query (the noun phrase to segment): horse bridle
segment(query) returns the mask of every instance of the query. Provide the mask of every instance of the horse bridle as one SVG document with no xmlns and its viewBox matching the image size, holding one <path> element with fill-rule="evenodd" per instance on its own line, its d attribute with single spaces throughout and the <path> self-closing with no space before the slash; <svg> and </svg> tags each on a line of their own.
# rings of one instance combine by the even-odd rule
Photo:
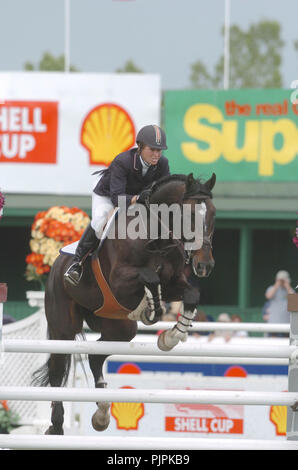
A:
<svg viewBox="0 0 298 470">
<path fill-rule="evenodd" d="M 185 249 L 183 241 L 178 239 L 174 238 L 173 233 L 164 223 L 160 217 L 160 216 L 155 214 L 151 209 L 150 204 L 150 198 L 155 182 L 151 185 L 149 194 L 145 197 L 145 206 L 149 212 L 149 213 L 154 215 L 158 220 L 160 224 L 166 231 L 170 240 L 173 242 L 169 244 L 162 248 L 148 248 L 148 246 L 153 245 L 156 240 L 149 240 L 146 245 L 146 249 L 151 252 L 162 254 L 164 255 L 170 251 L 170 250 L 178 248 L 179 251 L 183 250 L 185 260 L 185 264 L 189 264 L 191 260 L 192 254 L 192 250 Z M 208 246 L 212 251 L 212 246 L 213 230 L 209 235 L 203 234 L 203 239 L 202 246 Z M 201 199 L 203 198 L 197 197 L 192 197 L 191 199 Z"/>
</svg>

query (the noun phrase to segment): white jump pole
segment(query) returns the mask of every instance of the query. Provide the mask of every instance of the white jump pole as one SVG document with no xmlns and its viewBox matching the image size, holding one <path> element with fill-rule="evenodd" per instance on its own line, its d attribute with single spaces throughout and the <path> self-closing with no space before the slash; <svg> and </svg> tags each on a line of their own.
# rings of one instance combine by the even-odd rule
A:
<svg viewBox="0 0 298 470">
<path fill-rule="evenodd" d="M 298 442 L 293 442 L 277 440 L 253 440 L 243 439 L 185 438 L 151 437 L 129 437 L 123 436 L 119 439 L 107 436 L 87 436 L 89 437 L 76 436 L 27 435 L 5 434 L 0 436 L 0 448 L 36 450 L 141 450 L 151 450 L 155 451 L 160 450 L 298 450 Z"/>
<path fill-rule="evenodd" d="M 31 401 L 58 401 L 91 402 L 103 401 L 118 402 L 174 403 L 226 404 L 249 405 L 269 405 L 294 406 L 298 401 L 298 393 L 282 392 L 263 392 L 241 391 L 181 390 L 133 389 L 99 389 L 77 388 L 43 387 L 39 388 L 31 387 L 10 387 L 0 387 L 0 399 Z"/>
<path fill-rule="evenodd" d="M 133 342 L 98 342 L 76 341 L 46 340 L 30 340 L 12 339 L 3 341 L 3 352 L 39 353 L 78 354 L 113 355 L 117 354 L 126 355 L 136 355 L 173 356 L 177 355 L 182 356 L 203 356 L 242 357 L 289 358 L 296 348 L 296 346 L 272 346 L 268 345 L 264 346 L 259 346 L 255 345 L 251 346 L 227 345 L 199 344 L 190 343 L 177 345 L 174 350 L 166 352 L 160 351 L 155 343 Z"/>
<path fill-rule="evenodd" d="M 191 327 L 190 332 L 199 331 L 223 331 L 227 330 L 232 331 L 237 331 L 258 332 L 263 333 L 270 332 L 289 333 L 290 329 L 290 325 L 286 324 L 254 323 L 241 323 L 229 322 L 225 323 L 221 322 L 193 322 Z M 175 325 L 175 322 L 162 321 L 156 323 L 153 325 L 145 325 L 141 322 L 138 322 L 138 330 L 148 331 L 152 331 L 165 330 L 171 328 Z"/>
<path fill-rule="evenodd" d="M 183 356 L 184 357 L 176 356 L 164 356 L 126 355 L 114 355 L 107 358 L 108 362 L 128 362 L 159 363 L 191 364 L 229 364 L 238 365 L 242 364 L 247 365 L 265 365 L 288 366 L 289 362 L 289 359 L 277 358 L 253 358 L 237 357 L 239 358 L 231 357 L 211 357 L 203 356 L 205 357 Z"/>
</svg>

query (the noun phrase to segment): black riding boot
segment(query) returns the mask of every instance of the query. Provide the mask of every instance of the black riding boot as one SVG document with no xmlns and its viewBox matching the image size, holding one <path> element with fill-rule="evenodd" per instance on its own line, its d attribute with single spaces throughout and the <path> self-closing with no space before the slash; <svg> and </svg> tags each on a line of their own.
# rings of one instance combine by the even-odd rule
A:
<svg viewBox="0 0 298 470">
<path fill-rule="evenodd" d="M 64 276 L 65 280 L 76 286 L 78 285 L 82 275 L 83 271 L 83 265 L 84 259 L 88 252 L 92 252 L 96 247 L 99 241 L 95 234 L 95 232 L 90 223 L 85 230 L 80 240 L 75 253 L 74 257 L 74 261 L 65 273 Z"/>
</svg>

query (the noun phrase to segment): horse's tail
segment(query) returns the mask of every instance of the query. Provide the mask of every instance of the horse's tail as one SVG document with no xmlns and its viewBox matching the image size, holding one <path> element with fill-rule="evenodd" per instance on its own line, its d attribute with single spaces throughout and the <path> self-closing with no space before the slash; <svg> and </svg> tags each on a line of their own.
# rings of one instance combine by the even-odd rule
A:
<svg viewBox="0 0 298 470">
<path fill-rule="evenodd" d="M 54 367 L 55 355 L 51 354 L 47 362 L 40 367 L 32 373 L 31 380 L 31 385 L 45 387 L 49 385 L 55 386 L 51 382 L 51 376 L 52 374 L 54 381 L 56 377 L 59 383 L 57 386 L 65 386 L 68 378 L 71 364 L 71 354 L 59 354 L 59 362 L 60 360 L 59 369 L 59 379 L 57 376 L 57 372 L 54 372 Z M 48 339 L 50 338 L 48 329 Z"/>
<path fill-rule="evenodd" d="M 50 374 L 51 362 L 52 358 L 50 357 L 46 363 L 32 373 L 31 384 L 33 386 L 45 387 L 50 385 Z M 71 362 L 71 355 L 64 355 L 64 367 L 62 379 L 60 386 L 65 386 L 68 378 Z"/>
</svg>

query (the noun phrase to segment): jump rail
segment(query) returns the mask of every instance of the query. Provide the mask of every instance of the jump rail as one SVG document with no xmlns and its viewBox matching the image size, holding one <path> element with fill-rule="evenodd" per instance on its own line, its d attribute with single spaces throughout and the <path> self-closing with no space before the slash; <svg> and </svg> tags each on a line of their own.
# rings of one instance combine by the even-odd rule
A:
<svg viewBox="0 0 298 470">
<path fill-rule="evenodd" d="M 117 450 L 128 449 L 146 449 L 157 450 L 172 449 L 230 450 L 234 449 L 261 450 L 285 450 L 298 449 L 298 442 L 293 440 L 297 438 L 289 416 L 295 412 L 298 402 L 298 394 L 289 380 L 289 392 L 267 392 L 192 390 L 95 389 L 50 387 L 46 388 L 24 387 L 0 387 L 0 399 L 39 401 L 126 402 L 222 404 L 279 406 L 288 406 L 288 422 L 287 429 L 290 440 L 259 441 L 243 439 L 214 439 L 146 437 L 125 437 L 117 442 Z M 203 357 L 207 360 L 213 357 L 222 360 L 235 358 L 244 360 L 261 358 L 271 361 L 275 359 L 289 362 L 289 371 L 296 367 L 298 354 L 298 334 L 294 335 L 297 322 L 293 323 L 291 318 L 290 346 L 252 346 L 201 344 L 179 344 L 174 351 L 164 352 L 160 351 L 156 344 L 136 342 L 102 342 L 23 340 L 4 340 L 2 346 L 3 352 L 78 354 L 90 354 L 138 356 L 180 357 L 195 358 Z M 0 447 L 15 449 L 91 449 L 106 449 L 115 450 L 115 437 L 101 437 L 61 436 L 13 435 L 0 435 Z M 204 331 L 219 329 L 224 330 L 230 329 L 230 324 L 209 324 L 205 323 L 203 327 Z M 234 324 L 235 330 L 244 330 L 244 324 Z M 162 329 L 167 328 L 166 323 L 162 322 Z"/>
<path fill-rule="evenodd" d="M 158 349 L 157 345 L 153 343 L 137 342 L 100 342 L 49 340 L 30 340 L 12 339 L 3 341 L 3 352 L 40 353 L 73 354 L 78 354 L 113 355 L 117 354 L 124 355 L 136 355 L 169 356 L 207 356 L 211 357 L 216 356 L 226 357 L 283 358 L 289 358 L 298 350 L 295 345 L 289 346 L 272 346 L 268 345 L 264 346 L 256 345 L 250 346 L 202 344 L 178 344 L 173 351 L 164 352 Z"/>
<path fill-rule="evenodd" d="M 193 322 L 192 324 L 191 331 L 221 331 L 225 330 L 236 331 L 259 332 L 272 332 L 289 333 L 290 329 L 290 325 L 286 324 L 254 323 L 249 322 L 245 323 L 226 322 L 228 323 L 220 322 Z M 149 331 L 151 330 L 154 331 L 162 330 L 170 328 L 174 326 L 175 322 L 161 321 L 151 325 L 145 325 L 141 322 L 138 322 L 138 330 Z"/>
<path fill-rule="evenodd" d="M 295 407 L 298 401 L 298 393 L 282 392 L 268 392 L 234 391 L 174 390 L 142 389 L 103 389 L 73 388 L 47 387 L 38 388 L 32 387 L 0 387 L 0 399 L 14 400 L 47 401 L 97 402 L 98 401 L 125 402 L 166 403 L 188 403 L 211 404 L 258 405 L 277 405 Z"/>
<path fill-rule="evenodd" d="M 190 438 L 147 437 L 122 437 L 115 442 L 115 437 L 101 436 L 103 437 L 89 436 L 82 440 L 82 436 L 61 436 L 39 435 L 24 435 L 6 434 L 0 436 L 0 448 L 38 450 L 116 450 L 151 450 L 155 451 L 160 450 L 258 450 L 298 450 L 298 442 L 273 440 L 263 440 L 263 441 L 243 439 L 222 439 Z"/>
<path fill-rule="evenodd" d="M 186 356 L 182 357 L 178 356 L 165 356 L 125 355 L 113 355 L 108 358 L 108 362 L 120 362 L 125 361 L 149 363 L 163 363 L 196 364 L 233 364 L 237 363 L 237 365 L 243 364 L 248 365 L 268 365 L 289 366 L 289 359 L 283 358 L 252 358 L 238 357 L 236 360 L 235 357 L 212 357 L 200 356 L 196 357 Z"/>
</svg>

